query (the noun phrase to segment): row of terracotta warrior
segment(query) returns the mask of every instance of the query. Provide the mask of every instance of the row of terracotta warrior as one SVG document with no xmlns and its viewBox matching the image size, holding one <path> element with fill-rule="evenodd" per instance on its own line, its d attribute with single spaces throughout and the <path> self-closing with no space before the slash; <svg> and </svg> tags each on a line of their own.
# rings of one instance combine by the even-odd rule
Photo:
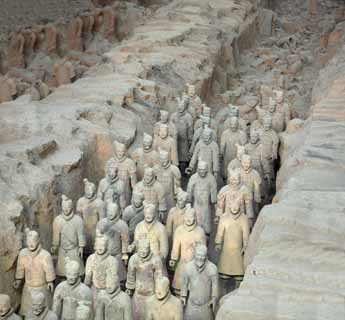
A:
<svg viewBox="0 0 345 320">
<path fill-rule="evenodd" d="M 162 112 L 160 121 L 154 129 L 154 139 L 147 134 L 143 140 L 143 146 L 134 152 L 131 159 L 124 144 L 115 142 L 115 155 L 107 162 L 106 175 L 97 186 L 85 179 L 85 195 L 77 201 L 76 213 L 71 199 L 62 196 L 62 213 L 54 219 L 51 253 L 59 255 L 55 269 L 50 252 L 41 248 L 38 234 L 32 230 L 27 237 L 27 247 L 21 251 L 17 263 L 15 287 L 19 289 L 24 281 L 20 314 L 25 315 L 35 313 L 35 306 L 40 305 L 45 310 L 51 305 L 49 299 L 56 276 L 68 279 L 59 284 L 54 293 L 53 310 L 59 319 L 75 319 L 80 308 L 88 311 L 88 317 L 95 315 L 97 319 L 131 319 L 160 319 L 164 316 L 170 319 L 212 319 L 218 298 L 218 275 L 225 279 L 232 277 L 239 283 L 244 273 L 243 254 L 246 248 L 252 224 L 274 178 L 274 161 L 277 157 L 278 139 L 277 133 L 272 128 L 272 117 L 279 112 L 286 118 L 286 109 L 279 110 L 275 99 L 274 107 L 258 108 L 259 119 L 251 124 L 250 130 L 238 124 L 243 123 L 236 108 L 231 108 L 227 117 L 213 129 L 209 109 L 201 105 L 193 87 L 189 87 L 188 94 L 180 99 L 177 112 L 171 115 Z M 219 253 L 218 268 L 207 259 L 206 243 L 213 227 L 212 219 L 218 224 L 214 244 Z M 178 164 L 189 174 L 196 170 L 188 182 L 187 193 L 181 189 L 181 171 L 174 163 Z M 170 294 L 166 266 L 170 254 L 168 266 L 175 271 L 172 286 L 180 301 Z M 221 174 L 219 169 L 219 153 L 223 161 L 227 161 Z M 218 186 L 222 185 L 225 170 L 227 171 L 226 184 L 217 194 Z M 119 290 L 121 281 L 131 298 Z M 230 149 L 235 146 L 238 150 L 231 156 Z M 78 279 L 85 274 L 84 284 Z M 83 263 L 83 257 L 87 257 L 85 270 Z M 221 152 L 217 143 L 220 134 Z M 221 130 L 223 125 L 225 132 L 219 133 L 215 129 Z M 230 153 L 226 158 L 224 150 Z M 247 143 L 248 130 L 250 139 Z"/>
<path fill-rule="evenodd" d="M 62 20 L 44 25 L 39 25 L 23 30 L 19 28 L 10 34 L 4 58 L 0 65 L 0 72 L 5 75 L 0 77 L 0 102 L 11 101 L 14 97 L 24 94 L 30 94 L 34 99 L 39 100 L 47 96 L 52 88 L 69 83 L 76 78 L 80 77 L 87 69 L 101 60 L 100 56 L 109 46 L 111 41 L 116 39 L 116 7 L 106 7 L 104 8 L 94 8 L 85 12 L 81 16 L 76 16 L 69 22 Z"/>
</svg>

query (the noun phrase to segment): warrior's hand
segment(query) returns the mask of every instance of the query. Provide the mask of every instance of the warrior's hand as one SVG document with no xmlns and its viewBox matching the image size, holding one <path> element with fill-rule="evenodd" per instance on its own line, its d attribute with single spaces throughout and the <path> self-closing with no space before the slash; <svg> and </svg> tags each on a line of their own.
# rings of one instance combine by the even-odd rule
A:
<svg viewBox="0 0 345 320">
<path fill-rule="evenodd" d="M 52 246 L 51 248 L 51 252 L 54 256 L 57 252 L 57 248 L 58 249 L 56 246 Z"/>
<path fill-rule="evenodd" d="M 78 254 L 81 259 L 83 258 L 83 247 L 80 247 L 78 250 Z"/>
<path fill-rule="evenodd" d="M 13 286 L 17 291 L 19 289 L 22 283 L 22 280 L 18 279 L 20 280 L 15 280 L 13 284 Z"/>
<path fill-rule="evenodd" d="M 128 289 L 126 289 L 126 293 L 131 297 L 133 294 L 134 290 Z"/>
<path fill-rule="evenodd" d="M 215 224 L 218 224 L 220 219 L 219 216 L 215 216 L 214 221 Z"/>
<path fill-rule="evenodd" d="M 128 254 L 123 254 L 121 258 L 123 261 L 125 265 L 127 265 L 128 259 Z"/>
<path fill-rule="evenodd" d="M 47 288 L 48 286 L 48 290 L 52 293 L 54 292 L 54 286 L 53 282 L 49 282 L 51 283 L 48 283 Z"/>
<path fill-rule="evenodd" d="M 214 313 L 215 313 L 216 310 L 217 300 L 215 297 L 213 297 L 208 304 L 208 305 L 211 309 L 211 306 Z"/>
<path fill-rule="evenodd" d="M 185 172 L 187 175 L 191 175 L 193 171 L 194 170 L 190 167 L 188 167 L 185 171 Z"/>
<path fill-rule="evenodd" d="M 172 268 L 174 268 L 176 264 L 176 261 L 174 260 L 170 260 L 169 262 L 169 266 Z"/>
<path fill-rule="evenodd" d="M 180 299 L 184 307 L 185 305 L 186 307 L 186 297 L 182 297 L 181 295 Z"/>
<path fill-rule="evenodd" d="M 215 244 L 215 250 L 217 251 L 221 251 L 222 245 L 220 244 Z"/>
</svg>

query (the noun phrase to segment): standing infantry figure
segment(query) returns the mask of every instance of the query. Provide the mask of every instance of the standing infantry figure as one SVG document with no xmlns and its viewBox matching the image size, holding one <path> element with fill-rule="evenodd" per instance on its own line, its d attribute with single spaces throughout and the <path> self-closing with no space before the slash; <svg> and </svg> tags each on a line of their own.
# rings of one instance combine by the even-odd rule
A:
<svg viewBox="0 0 345 320">
<path fill-rule="evenodd" d="M 131 297 L 134 293 L 132 304 L 133 316 L 134 320 L 146 320 L 145 315 L 149 307 L 148 302 L 149 298 L 153 296 L 155 288 L 155 279 L 162 274 L 162 263 L 160 257 L 153 254 L 150 248 L 150 244 L 149 239 L 144 239 L 138 243 L 138 252 L 130 258 L 129 262 L 126 286 L 127 292 Z"/>
<path fill-rule="evenodd" d="M 218 271 L 221 278 L 226 279 L 230 277 L 234 277 L 236 282 L 236 288 L 238 288 L 244 274 L 244 269 L 243 256 L 246 249 L 249 237 L 249 225 L 247 217 L 241 212 L 240 203 L 237 198 L 230 203 L 230 207 L 226 214 L 221 217 L 218 227 L 215 242 L 216 250 L 220 252 L 218 267 Z"/>
<path fill-rule="evenodd" d="M 252 217 L 249 215 L 247 216 L 250 222 L 250 227 L 252 227 L 254 222 L 255 217 L 259 212 L 259 207 L 262 201 L 261 196 L 261 187 L 262 181 L 260 176 L 258 172 L 252 168 L 251 159 L 250 155 L 243 155 L 241 162 L 242 166 L 240 170 L 241 182 L 244 185 L 252 192 L 253 198 L 254 216 Z"/>
<path fill-rule="evenodd" d="M 54 312 L 50 311 L 48 306 L 46 297 L 43 293 L 39 292 L 40 293 L 34 293 L 31 298 L 32 300 L 32 308 L 30 314 L 24 319 L 28 320 L 58 320 L 57 316 Z"/>
<path fill-rule="evenodd" d="M 181 189 L 179 189 L 177 195 L 176 207 L 175 207 L 170 210 L 168 215 L 166 227 L 168 234 L 170 242 L 171 244 L 173 241 L 174 233 L 178 226 L 182 225 L 184 222 L 184 217 L 186 210 L 186 206 L 188 202 L 188 193 L 184 191 Z"/>
<path fill-rule="evenodd" d="M 73 208 L 73 204 L 72 200 L 63 195 L 62 198 L 62 213 L 55 218 L 53 224 L 53 228 L 52 253 L 55 254 L 58 250 L 58 259 L 56 269 L 56 274 L 61 277 L 66 277 L 65 267 L 66 263 L 66 258 L 77 261 L 80 268 L 80 275 L 84 274 L 83 260 L 82 262 L 84 248 L 86 244 L 83 221 L 79 215 L 75 215 Z"/>
<path fill-rule="evenodd" d="M 277 109 L 277 104 L 274 98 L 270 97 L 269 102 L 268 110 L 268 114 L 272 119 L 272 129 L 278 134 L 284 131 L 287 125 L 285 116 L 284 112 L 281 111 Z"/>
<path fill-rule="evenodd" d="M 195 148 L 197 144 L 200 140 L 201 139 L 205 128 L 209 128 L 212 132 L 212 139 L 217 142 L 217 136 L 216 131 L 210 128 L 211 122 L 211 118 L 209 117 L 202 116 L 200 120 L 202 121 L 202 126 L 195 130 L 193 136 L 192 142 L 189 151 L 191 156 L 193 155 Z"/>
<path fill-rule="evenodd" d="M 240 114 L 239 109 L 237 106 L 233 105 L 230 104 L 227 110 L 226 118 L 224 120 L 223 126 L 220 126 L 219 130 L 218 128 L 218 140 L 220 144 L 221 137 L 225 130 L 230 128 L 231 124 L 231 118 L 234 117 L 238 119 L 239 125 L 240 130 L 246 133 L 247 133 L 248 129 L 248 127 L 246 121 L 240 117 Z"/>
<path fill-rule="evenodd" d="M 21 250 L 18 257 L 17 266 L 15 277 L 14 287 L 18 289 L 24 281 L 24 286 L 21 301 L 20 315 L 27 316 L 31 310 L 32 304 L 31 296 L 35 293 L 42 293 L 48 300 L 48 302 L 51 306 L 52 294 L 54 290 L 55 272 L 52 258 L 49 252 L 43 249 L 42 248 L 39 235 L 36 231 L 29 231 L 27 234 L 27 247 Z"/>
<path fill-rule="evenodd" d="M 133 191 L 137 193 L 142 193 L 144 196 L 144 200 L 146 204 L 151 204 L 155 205 L 158 209 L 160 218 L 163 220 L 165 217 L 167 210 L 166 196 L 164 190 L 164 188 L 161 183 L 157 181 L 153 168 L 146 168 L 145 171 L 143 180 L 138 183 Z"/>
<path fill-rule="evenodd" d="M 178 189 L 180 188 L 181 180 L 181 174 L 179 168 L 171 163 L 168 152 L 161 151 L 159 157 L 159 165 L 156 166 L 155 169 L 157 180 L 163 187 L 166 201 L 167 212 L 168 211 L 175 206 L 175 201 L 177 194 Z"/>
<path fill-rule="evenodd" d="M 208 171 L 208 167 L 207 163 L 203 161 L 198 161 L 198 168 L 197 172 L 191 177 L 188 183 L 187 190 L 189 201 L 193 206 L 196 211 L 198 225 L 203 228 L 207 236 L 209 236 L 211 232 L 211 223 L 212 225 L 211 217 L 213 208 L 217 200 L 217 185 L 215 177 Z"/>
<path fill-rule="evenodd" d="M 106 176 L 100 181 L 97 192 L 98 196 L 97 197 L 105 202 L 110 200 L 111 202 L 114 198 L 117 194 L 118 201 L 120 206 L 122 210 L 126 207 L 126 204 L 124 190 L 124 184 L 122 180 L 120 180 L 118 173 L 118 167 L 116 162 L 111 159 L 106 163 Z"/>
<path fill-rule="evenodd" d="M 183 280 L 181 291 L 181 297 L 182 303 L 186 306 L 184 314 L 184 320 L 210 320 L 214 319 L 214 314 L 216 307 L 218 295 L 218 273 L 216 265 L 215 265 L 207 259 L 207 247 L 204 245 L 198 245 L 195 250 L 194 255 L 194 259 L 186 265 Z"/>
<path fill-rule="evenodd" d="M 53 303 L 53 312 L 57 315 L 59 320 L 76 320 L 76 312 L 79 303 L 83 303 L 91 308 L 92 304 L 92 293 L 90 288 L 81 282 L 79 269 L 80 269 L 79 263 L 75 261 L 67 259 L 66 272 L 66 276 L 67 280 L 63 281 L 57 286 L 54 294 Z"/>
<path fill-rule="evenodd" d="M 144 199 L 144 195 L 141 193 L 134 190 L 132 197 L 132 202 L 130 206 L 126 207 L 126 208 L 123 213 L 122 216 L 123 221 L 128 225 L 129 231 L 129 237 L 130 241 L 133 241 L 134 234 L 137 224 L 144 220 L 144 204 L 143 206 Z"/>
<path fill-rule="evenodd" d="M 85 274 L 85 278 L 84 283 L 88 286 L 92 288 L 93 294 L 93 301 L 95 301 L 98 295 L 106 290 L 106 276 L 107 270 L 111 270 L 112 273 L 118 274 L 119 267 L 117 259 L 109 254 L 108 245 L 108 237 L 97 236 L 95 244 L 95 253 L 89 256 L 86 262 Z"/>
<path fill-rule="evenodd" d="M 247 141 L 247 137 L 245 132 L 239 129 L 239 123 L 238 118 L 232 117 L 230 120 L 230 128 L 225 130 L 221 136 L 220 153 L 223 159 L 223 179 L 226 180 L 227 174 L 227 169 L 230 162 L 236 157 L 237 151 L 236 144 L 245 145 Z"/>
<path fill-rule="evenodd" d="M 202 107 L 202 102 L 200 98 L 196 93 L 196 87 L 193 85 L 187 84 L 187 88 L 188 106 L 188 111 L 192 117 L 194 123 L 198 119 L 202 113 L 203 105 Z"/>
<path fill-rule="evenodd" d="M 177 149 L 177 143 L 175 139 L 170 136 L 169 135 L 169 130 L 168 125 L 162 123 L 159 127 L 159 134 L 155 137 L 154 144 L 154 149 L 159 153 L 162 149 L 163 150 L 169 153 L 170 159 L 174 165 L 178 166 L 179 162 L 179 159 Z"/>
<path fill-rule="evenodd" d="M 270 169 L 270 178 L 271 182 L 273 182 L 275 174 L 274 173 L 274 163 L 278 158 L 278 154 L 279 138 L 277 134 L 272 128 L 272 121 L 271 117 L 267 116 L 263 118 L 263 130 L 261 131 L 260 138 L 263 150 L 263 157 Z"/>
<path fill-rule="evenodd" d="M 179 295 L 181 289 L 184 271 L 187 263 L 193 260 L 195 248 L 197 244 L 201 244 L 206 245 L 206 236 L 204 230 L 199 226 L 197 226 L 195 212 L 195 211 L 188 203 L 186 212 L 184 215 L 184 223 L 177 228 L 174 237 L 171 255 L 171 259 L 169 263 L 170 267 L 173 268 L 177 265 L 172 286 L 174 289 L 175 294 Z"/>
<path fill-rule="evenodd" d="M 203 118 L 209 118 L 209 127 L 213 129 L 216 134 L 217 130 L 217 124 L 215 120 L 211 118 L 211 108 L 207 107 L 204 103 L 202 106 L 202 115 L 200 115 L 200 118 L 195 122 L 194 127 L 194 131 L 203 126 L 204 122 Z M 216 136 L 217 138 L 217 135 Z"/>
<path fill-rule="evenodd" d="M 238 144 L 236 144 L 237 149 L 237 153 L 236 158 L 233 159 L 229 164 L 227 169 L 229 173 L 229 170 L 233 170 L 240 169 L 241 167 L 241 161 L 242 155 L 246 154 L 246 150 L 245 147 Z"/>
<path fill-rule="evenodd" d="M 118 174 L 120 179 L 124 185 L 124 192 L 125 206 L 128 206 L 130 203 L 132 191 L 137 182 L 137 173 L 136 166 L 134 161 L 128 157 L 127 153 L 127 149 L 125 145 L 116 141 L 114 142 L 115 148 L 115 157 L 110 159 L 117 164 L 118 168 Z"/>
<path fill-rule="evenodd" d="M 108 201 L 106 210 L 107 218 L 100 220 L 97 226 L 97 234 L 101 234 L 106 236 L 108 240 L 108 248 L 109 254 L 117 259 L 118 263 L 118 274 L 121 282 L 126 280 L 126 273 L 125 264 L 127 264 L 128 258 L 129 232 L 127 224 L 121 219 L 120 211 L 119 206 L 115 203 L 109 203 Z"/>
<path fill-rule="evenodd" d="M 224 215 L 227 215 L 230 211 L 231 203 L 235 201 L 239 201 L 241 212 L 245 214 L 252 225 L 254 216 L 253 199 L 253 194 L 251 190 L 247 187 L 241 183 L 241 179 L 240 170 L 230 170 L 228 179 L 229 183 L 220 190 L 218 194 L 217 201 L 217 205 L 215 222 L 218 223 L 220 218 Z"/>
<path fill-rule="evenodd" d="M 193 119 L 187 110 L 188 103 L 186 99 L 182 99 L 178 101 L 178 111 L 172 114 L 170 121 L 176 125 L 177 131 L 177 139 L 178 159 L 180 163 L 183 163 L 182 167 L 184 168 L 187 164 L 190 159 L 189 155 L 189 151 L 193 136 Z"/>
<path fill-rule="evenodd" d="M 98 297 L 96 301 L 96 311 L 95 320 L 133 320 L 132 313 L 132 309 L 131 300 L 127 293 L 121 291 L 120 283 L 117 274 L 110 271 L 112 270 L 107 270 L 106 279 L 106 291 L 101 293 Z"/>
<path fill-rule="evenodd" d="M 148 135 L 149 134 L 144 133 L 143 140 L 143 144 L 141 148 L 137 148 L 132 155 L 132 159 L 133 159 L 137 167 L 139 181 L 140 180 L 142 179 L 144 175 L 144 171 L 145 167 L 151 167 L 151 168 L 158 164 L 158 160 L 159 156 L 157 151 L 153 149 L 153 140 L 152 136 Z"/>
<path fill-rule="evenodd" d="M 291 119 L 291 111 L 289 105 L 284 100 L 284 92 L 281 90 L 273 90 L 273 94 L 276 102 L 276 107 L 277 111 L 282 113 L 284 114 L 285 122 L 285 126 L 287 125 L 287 124 Z M 285 130 L 286 126 L 284 129 Z"/>
<path fill-rule="evenodd" d="M 136 248 L 138 248 L 138 244 L 144 239 L 148 239 L 150 242 L 150 247 L 154 255 L 162 257 L 163 264 L 165 262 L 168 255 L 169 247 L 168 239 L 168 235 L 165 226 L 158 221 L 157 216 L 156 208 L 154 204 L 149 204 L 145 205 L 144 212 L 144 221 L 140 222 L 137 226 L 135 231 L 134 242 L 131 246 L 132 252 Z"/>
<path fill-rule="evenodd" d="M 168 125 L 169 134 L 176 142 L 177 140 L 177 130 L 175 125 L 171 122 L 169 122 L 169 112 L 164 110 L 160 110 L 160 121 L 156 122 L 156 123 L 154 127 L 154 137 L 156 138 L 159 134 L 160 129 L 160 125 L 163 124 Z"/>
<path fill-rule="evenodd" d="M 177 298 L 171 295 L 170 288 L 170 283 L 168 277 L 161 276 L 156 279 L 155 284 L 155 296 L 151 297 L 148 303 L 150 307 L 147 309 L 146 320 L 183 320 L 183 307 L 181 301 Z"/>
<path fill-rule="evenodd" d="M 202 135 L 202 139 L 197 143 L 191 160 L 189 166 L 186 170 L 186 174 L 191 174 L 197 166 L 199 160 L 201 159 L 207 163 L 208 167 L 216 179 L 219 171 L 219 149 L 217 143 L 213 140 L 211 128 L 204 128 Z"/>
<path fill-rule="evenodd" d="M 96 188 L 95 184 L 91 183 L 86 179 L 83 180 L 85 185 L 84 190 L 84 196 L 78 200 L 76 210 L 78 214 L 80 214 L 83 219 L 84 223 L 86 239 L 85 255 L 87 256 L 93 252 L 95 238 L 95 234 L 96 226 L 99 220 L 105 217 L 105 207 L 104 203 L 101 199 L 97 198 Z"/>
<path fill-rule="evenodd" d="M 5 294 L 0 294 L 0 320 L 21 320 L 21 317 L 14 313 L 14 311 L 11 306 L 11 301 L 9 296 Z"/>
</svg>

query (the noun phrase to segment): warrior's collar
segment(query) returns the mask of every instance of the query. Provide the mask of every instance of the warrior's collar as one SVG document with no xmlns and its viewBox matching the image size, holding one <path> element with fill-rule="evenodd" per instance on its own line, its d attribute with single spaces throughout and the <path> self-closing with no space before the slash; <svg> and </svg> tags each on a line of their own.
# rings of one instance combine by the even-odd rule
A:
<svg viewBox="0 0 345 320">
<path fill-rule="evenodd" d="M 234 214 L 231 212 L 229 213 L 233 220 L 237 220 L 241 215 L 241 210 L 239 210 L 239 212 L 235 214 Z"/>
<path fill-rule="evenodd" d="M 139 261 L 145 262 L 149 261 L 153 256 L 152 250 L 146 257 L 142 257 L 138 254 L 139 259 L 141 260 Z"/>
<path fill-rule="evenodd" d="M 189 232 L 193 231 L 196 227 L 197 226 L 196 221 L 193 225 L 189 226 L 188 227 L 185 223 L 184 225 L 185 229 Z"/>
<path fill-rule="evenodd" d="M 40 243 L 37 248 L 33 251 L 29 250 L 30 254 L 32 257 L 36 257 L 40 252 L 42 248 L 42 246 Z"/>
<path fill-rule="evenodd" d="M 63 217 L 65 221 L 70 221 L 74 216 L 74 212 L 72 212 L 67 216 L 63 213 L 62 212 L 62 217 Z"/>
</svg>

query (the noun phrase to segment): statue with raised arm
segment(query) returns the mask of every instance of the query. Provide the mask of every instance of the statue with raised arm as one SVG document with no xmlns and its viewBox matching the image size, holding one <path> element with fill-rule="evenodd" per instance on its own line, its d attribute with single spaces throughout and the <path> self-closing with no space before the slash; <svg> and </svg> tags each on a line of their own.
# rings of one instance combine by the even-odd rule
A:
<svg viewBox="0 0 345 320">
<path fill-rule="evenodd" d="M 226 279 L 233 277 L 236 283 L 236 288 L 238 288 L 239 284 L 243 277 L 245 271 L 243 257 L 248 243 L 249 235 L 249 224 L 247 216 L 241 211 L 240 199 L 235 199 L 229 203 L 229 207 L 224 215 L 221 216 L 216 235 L 215 242 L 216 250 L 220 252 L 218 267 L 218 271 L 221 278 Z"/>
<path fill-rule="evenodd" d="M 150 247 L 150 240 L 147 238 L 143 238 L 138 244 L 138 252 L 131 257 L 129 261 L 126 288 L 127 293 L 131 296 L 133 296 L 132 302 L 133 318 L 135 320 L 146 320 L 145 317 L 146 313 L 150 307 L 148 303 L 149 299 L 154 295 L 155 289 L 155 279 L 162 274 L 162 262 L 159 256 L 154 255 Z"/>
<path fill-rule="evenodd" d="M 197 172 L 190 179 L 188 183 L 187 190 L 189 201 L 192 205 L 196 212 L 197 219 L 198 225 L 203 228 L 207 236 L 209 236 L 211 232 L 212 220 L 212 214 L 214 206 L 217 200 L 217 184 L 216 179 L 209 171 L 208 164 L 204 161 L 200 160 L 198 163 L 198 167 Z"/>
<path fill-rule="evenodd" d="M 181 301 L 170 293 L 170 282 L 168 278 L 163 276 L 159 276 L 155 281 L 155 295 L 151 297 L 148 302 L 149 308 L 147 308 L 146 320 L 183 320 L 183 307 Z"/>
<path fill-rule="evenodd" d="M 76 312 L 79 304 L 82 303 L 90 307 L 92 306 L 92 293 L 90 288 L 80 281 L 80 264 L 76 261 L 67 259 L 66 270 L 66 280 L 62 282 L 57 286 L 54 294 L 53 303 L 53 312 L 57 315 L 58 319 L 63 320 L 76 320 Z"/>
<path fill-rule="evenodd" d="M 177 267 L 175 271 L 174 278 L 172 285 L 175 294 L 179 295 L 181 289 L 183 276 L 186 264 L 193 260 L 195 248 L 197 244 L 201 244 L 206 245 L 206 236 L 204 231 L 201 227 L 197 225 L 195 210 L 188 203 L 186 211 L 184 215 L 184 223 L 178 227 L 175 232 L 171 254 L 171 258 L 169 264 L 171 268 Z"/>
<path fill-rule="evenodd" d="M 96 185 L 88 181 L 88 179 L 84 179 L 84 196 L 77 201 L 77 205 L 76 209 L 77 213 L 81 216 L 84 222 L 86 240 L 85 255 L 90 255 L 94 251 L 94 247 L 95 235 L 96 226 L 99 220 L 105 217 L 105 206 L 104 201 L 97 197 L 97 192 Z"/>
<path fill-rule="evenodd" d="M 53 236 L 51 252 L 54 254 L 58 253 L 58 259 L 56 269 L 56 274 L 61 277 L 66 277 L 65 267 L 66 263 L 66 258 L 76 261 L 80 267 L 80 274 L 84 275 L 83 256 L 84 250 L 86 243 L 83 220 L 80 216 L 75 214 L 72 200 L 63 195 L 62 198 L 62 213 L 55 218 L 53 224 Z"/>
<path fill-rule="evenodd" d="M 126 278 L 126 270 L 125 266 L 128 261 L 129 232 L 127 224 L 121 219 L 121 214 L 119 206 L 115 203 L 108 202 L 106 208 L 106 213 L 107 217 L 99 221 L 97 225 L 97 234 L 105 235 L 108 240 L 108 248 L 109 254 L 117 259 L 118 263 L 118 274 L 120 282 L 124 282 Z"/>
<path fill-rule="evenodd" d="M 39 235 L 36 231 L 27 231 L 27 247 L 21 250 L 18 257 L 14 286 L 18 290 L 23 282 L 24 283 L 23 292 L 22 290 L 21 307 L 19 313 L 21 315 L 26 316 L 30 313 L 32 306 L 32 300 L 31 298 L 33 293 L 42 293 L 46 298 L 50 306 L 52 302 L 52 296 L 54 289 L 54 282 L 56 277 L 52 257 L 50 253 L 42 248 L 42 247 Z"/>
<path fill-rule="evenodd" d="M 199 245 L 195 247 L 194 255 L 194 259 L 185 266 L 181 291 L 181 301 L 185 307 L 184 316 L 184 320 L 213 320 L 217 304 L 218 294 L 218 272 L 217 268 L 207 257 L 207 247 L 204 245 Z"/>
</svg>

